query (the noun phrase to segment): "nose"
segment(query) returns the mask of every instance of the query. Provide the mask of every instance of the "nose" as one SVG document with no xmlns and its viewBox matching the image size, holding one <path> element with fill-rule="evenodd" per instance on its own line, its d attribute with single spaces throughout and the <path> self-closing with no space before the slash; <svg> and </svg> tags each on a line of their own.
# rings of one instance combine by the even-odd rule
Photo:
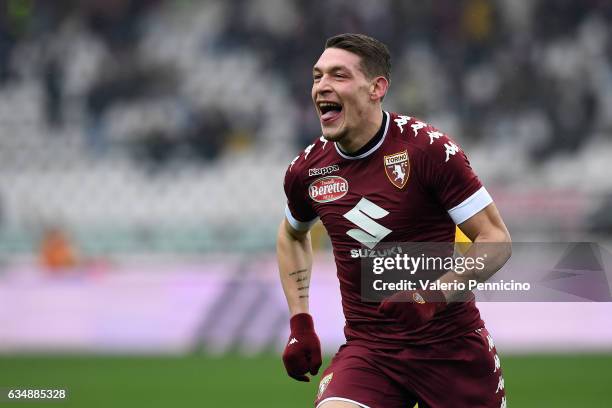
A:
<svg viewBox="0 0 612 408">
<path fill-rule="evenodd" d="M 318 82 L 314 83 L 314 90 L 316 94 L 324 94 L 332 91 L 332 86 L 331 88 L 330 82 L 327 75 L 322 75 Z"/>
</svg>

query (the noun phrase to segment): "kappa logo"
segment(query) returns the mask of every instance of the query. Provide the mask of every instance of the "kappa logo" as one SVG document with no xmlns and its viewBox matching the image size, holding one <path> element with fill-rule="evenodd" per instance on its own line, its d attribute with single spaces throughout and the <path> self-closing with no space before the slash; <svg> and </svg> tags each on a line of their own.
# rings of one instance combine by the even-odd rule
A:
<svg viewBox="0 0 612 408">
<path fill-rule="evenodd" d="M 395 186 L 400 189 L 404 188 L 408 179 L 410 168 L 409 158 L 406 149 L 405 151 L 389 155 L 384 157 L 385 172 L 390 182 Z"/>
<path fill-rule="evenodd" d="M 488 345 L 488 350 L 491 351 L 495 346 L 494 340 L 493 339 L 490 334 L 487 334 L 486 337 Z"/>
<path fill-rule="evenodd" d="M 348 191 L 348 184 L 347 180 L 339 176 L 327 176 L 318 179 L 311 183 L 308 189 L 310 198 L 319 203 L 325 203 L 337 200 L 345 196 Z"/>
<path fill-rule="evenodd" d="M 340 169 L 339 165 L 332 165 L 328 166 L 319 168 L 310 168 L 308 171 L 308 176 L 317 176 L 319 175 L 324 176 L 340 170 Z"/>
<path fill-rule="evenodd" d="M 304 150 L 305 155 L 304 158 L 306 160 L 308 156 L 314 147 L 315 145 L 314 143 L 310 145 Z"/>
<path fill-rule="evenodd" d="M 445 162 L 449 162 L 448 161 L 451 155 L 454 156 L 460 150 L 458 146 L 452 142 L 450 140 L 449 142 L 444 144 L 446 157 Z"/>
<path fill-rule="evenodd" d="M 296 156 L 290 163 L 289 167 L 289 171 L 291 171 L 293 166 L 298 159 L 299 159 L 300 155 Z"/>
<path fill-rule="evenodd" d="M 407 124 L 411 119 L 411 116 L 399 115 L 397 119 L 394 120 L 400 130 L 400 133 L 403 133 L 403 126 Z"/>
<path fill-rule="evenodd" d="M 496 353 L 494 356 L 494 368 L 493 373 L 494 373 L 501 369 L 501 364 L 499 356 Z"/>
<path fill-rule="evenodd" d="M 414 137 L 417 137 L 418 133 L 419 130 L 424 128 L 428 125 L 426 123 L 419 121 L 418 121 L 411 125 L 411 129 L 412 128 L 414 133 Z"/>
<path fill-rule="evenodd" d="M 321 378 L 321 380 L 318 389 L 317 399 L 320 399 L 323 394 L 331 381 L 333 377 L 333 372 Z"/>
<path fill-rule="evenodd" d="M 294 337 L 292 338 L 291 338 L 288 344 L 288 345 L 292 345 L 293 344 L 298 343 L 298 340 Z"/>
<path fill-rule="evenodd" d="M 437 140 L 444 134 L 438 131 L 428 131 L 427 133 L 430 138 L 430 144 L 433 144 L 434 140 Z"/>
<path fill-rule="evenodd" d="M 326 140 L 324 136 L 321 136 L 319 140 L 323 143 L 322 150 L 324 150 L 326 146 L 327 142 L 328 144 L 327 138 Z"/>
<path fill-rule="evenodd" d="M 495 393 L 497 393 L 504 390 L 505 384 L 505 383 L 504 379 L 502 375 L 500 375 L 498 381 L 498 383 L 497 388 Z"/>
</svg>

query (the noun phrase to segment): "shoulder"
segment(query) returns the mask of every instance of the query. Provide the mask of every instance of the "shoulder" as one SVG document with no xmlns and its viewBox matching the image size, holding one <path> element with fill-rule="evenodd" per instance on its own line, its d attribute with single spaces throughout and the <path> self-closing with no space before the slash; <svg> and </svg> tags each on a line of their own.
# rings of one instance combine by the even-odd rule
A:
<svg viewBox="0 0 612 408">
<path fill-rule="evenodd" d="M 390 137 L 401 143 L 408 145 L 413 155 L 417 156 L 421 159 L 431 161 L 439 164 L 447 162 L 457 155 L 461 150 L 458 144 L 447 134 L 441 131 L 432 125 L 418 118 L 407 115 L 395 113 L 390 113 Z"/>
<path fill-rule="evenodd" d="M 333 143 L 329 142 L 322 136 L 320 136 L 307 146 L 296 156 L 292 160 L 289 164 L 285 176 L 285 183 L 302 180 L 311 175 L 313 175 L 308 173 L 316 169 L 316 166 L 325 161 L 325 157 L 332 148 L 333 150 Z"/>
</svg>

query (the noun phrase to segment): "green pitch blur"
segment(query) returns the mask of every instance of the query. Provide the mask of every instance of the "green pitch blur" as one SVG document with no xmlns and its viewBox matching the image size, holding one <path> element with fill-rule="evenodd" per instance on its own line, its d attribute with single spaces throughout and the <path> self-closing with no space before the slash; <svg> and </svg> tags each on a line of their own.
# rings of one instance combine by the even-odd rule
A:
<svg viewBox="0 0 612 408">
<path fill-rule="evenodd" d="M 235 356 L 214 358 L 202 356 L 172 357 L 47 356 L 0 356 L 0 387 L 31 388 L 67 388 L 70 394 L 67 402 L 30 404 L 24 402 L 0 403 L 1 406 L 22 408 L 34 406 L 73 407 L 199 407 L 284 407 L 311 407 L 319 378 L 309 383 L 299 383 L 286 377 L 279 356 L 266 355 L 250 358 Z M 612 354 L 600 355 L 534 355 L 501 357 L 509 407 L 612 407 L 612 371 Z"/>
</svg>

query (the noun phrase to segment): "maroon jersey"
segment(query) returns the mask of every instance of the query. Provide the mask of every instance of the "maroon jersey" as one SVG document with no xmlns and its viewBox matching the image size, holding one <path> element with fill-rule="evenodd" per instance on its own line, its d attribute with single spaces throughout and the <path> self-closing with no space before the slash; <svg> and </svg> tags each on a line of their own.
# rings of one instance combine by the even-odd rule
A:
<svg viewBox="0 0 612 408">
<path fill-rule="evenodd" d="M 414 331 L 407 330 L 398 322 L 384 316 L 377 311 L 378 304 L 361 301 L 361 261 L 358 250 L 365 247 L 373 249 L 381 242 L 453 242 L 456 224 L 460 224 L 493 201 L 472 170 L 466 156 L 454 141 L 428 124 L 411 117 L 384 112 L 384 132 L 378 142 L 362 154 L 350 156 L 342 152 L 337 144 L 327 141 L 322 137 L 309 146 L 291 162 L 285 176 L 284 188 L 287 197 L 286 218 L 296 230 L 306 230 L 320 217 L 331 239 L 340 286 L 344 314 L 346 319 L 345 334 L 348 342 L 372 345 L 423 344 L 455 337 L 482 327 L 483 323 L 473 300 L 468 302 L 452 303 L 426 325 Z"/>
</svg>

